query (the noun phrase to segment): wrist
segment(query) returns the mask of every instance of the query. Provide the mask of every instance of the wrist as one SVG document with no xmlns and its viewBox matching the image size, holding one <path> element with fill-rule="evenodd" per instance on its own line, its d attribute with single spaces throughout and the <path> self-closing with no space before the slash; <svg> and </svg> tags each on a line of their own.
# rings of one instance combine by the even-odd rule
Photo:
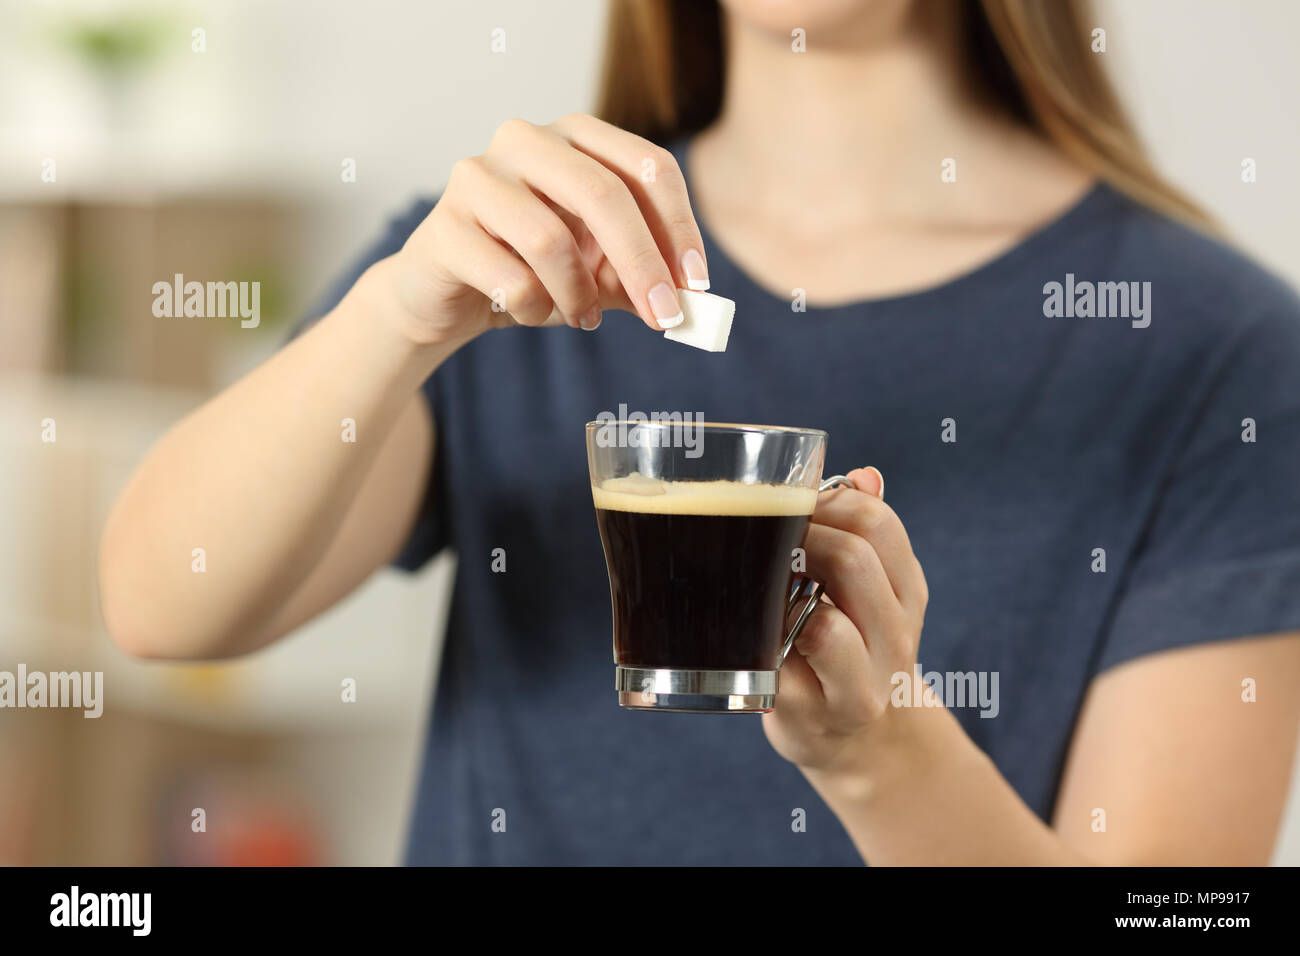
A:
<svg viewBox="0 0 1300 956">
<path fill-rule="evenodd" d="M 961 741 L 967 739 L 958 722 L 947 709 L 941 705 L 937 707 L 919 706 L 891 707 L 887 713 L 855 739 L 845 760 L 826 768 L 801 768 L 809 781 L 833 810 L 842 807 L 865 807 L 879 801 L 882 796 L 926 777 L 961 754 Z"/>
<path fill-rule="evenodd" d="M 403 306 L 397 287 L 397 265 L 392 256 L 372 264 L 362 275 L 349 292 L 343 303 L 350 319 L 360 327 L 366 336 L 378 338 L 385 350 L 389 352 L 404 366 L 408 365 L 419 371 L 421 380 L 433 371 L 445 359 L 474 336 L 469 335 L 456 339 L 444 339 L 428 332 L 420 321 Z"/>
</svg>

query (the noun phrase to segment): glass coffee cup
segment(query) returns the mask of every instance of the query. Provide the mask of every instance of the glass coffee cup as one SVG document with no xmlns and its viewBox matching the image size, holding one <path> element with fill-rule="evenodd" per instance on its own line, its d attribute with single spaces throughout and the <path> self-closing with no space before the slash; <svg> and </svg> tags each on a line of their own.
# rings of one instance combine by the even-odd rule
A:
<svg viewBox="0 0 1300 956">
<path fill-rule="evenodd" d="M 851 482 L 841 475 L 821 482 L 828 435 L 816 429 L 679 421 L 596 421 L 586 425 L 590 481 L 610 582 L 618 703 L 628 709 L 700 713 L 766 713 L 774 708 L 780 667 L 821 595 L 821 586 L 797 576 L 799 551 L 820 490 Z"/>
</svg>

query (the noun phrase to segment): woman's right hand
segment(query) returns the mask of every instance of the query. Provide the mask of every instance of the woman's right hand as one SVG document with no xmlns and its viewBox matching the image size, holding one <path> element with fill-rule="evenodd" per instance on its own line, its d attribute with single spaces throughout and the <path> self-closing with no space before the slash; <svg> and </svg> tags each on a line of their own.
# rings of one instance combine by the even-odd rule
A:
<svg viewBox="0 0 1300 956">
<path fill-rule="evenodd" d="M 708 288 L 701 236 L 690 206 L 683 175 L 670 151 L 591 116 L 573 114 L 545 127 L 511 119 L 498 128 L 486 153 L 456 162 L 441 200 L 397 254 L 381 263 L 385 286 L 403 332 L 418 344 L 459 344 L 492 327 L 559 325 L 590 330 L 599 325 L 601 308 L 631 310 L 658 332 L 682 322 L 676 288 Z"/>
</svg>

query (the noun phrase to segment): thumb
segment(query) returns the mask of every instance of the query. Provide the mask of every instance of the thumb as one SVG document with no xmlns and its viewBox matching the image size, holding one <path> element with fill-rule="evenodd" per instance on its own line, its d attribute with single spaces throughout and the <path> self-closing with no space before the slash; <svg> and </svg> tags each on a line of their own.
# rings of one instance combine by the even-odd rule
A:
<svg viewBox="0 0 1300 956">
<path fill-rule="evenodd" d="M 882 472 L 873 466 L 868 466 L 864 468 L 853 469 L 847 476 L 858 490 L 883 500 L 884 494 L 884 480 Z"/>
</svg>

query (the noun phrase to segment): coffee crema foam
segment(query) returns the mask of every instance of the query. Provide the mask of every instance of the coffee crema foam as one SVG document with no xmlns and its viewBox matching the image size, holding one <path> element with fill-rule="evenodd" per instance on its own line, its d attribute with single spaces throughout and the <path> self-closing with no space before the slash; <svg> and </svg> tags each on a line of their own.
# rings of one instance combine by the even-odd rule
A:
<svg viewBox="0 0 1300 956">
<path fill-rule="evenodd" d="M 665 481 L 634 473 L 629 476 L 604 480 L 599 486 L 591 486 L 596 509 L 636 513 L 714 516 L 786 516 L 811 515 L 816 507 L 817 489 L 769 484 L 753 484 L 724 480 L 703 482 L 687 481 Z"/>
</svg>

